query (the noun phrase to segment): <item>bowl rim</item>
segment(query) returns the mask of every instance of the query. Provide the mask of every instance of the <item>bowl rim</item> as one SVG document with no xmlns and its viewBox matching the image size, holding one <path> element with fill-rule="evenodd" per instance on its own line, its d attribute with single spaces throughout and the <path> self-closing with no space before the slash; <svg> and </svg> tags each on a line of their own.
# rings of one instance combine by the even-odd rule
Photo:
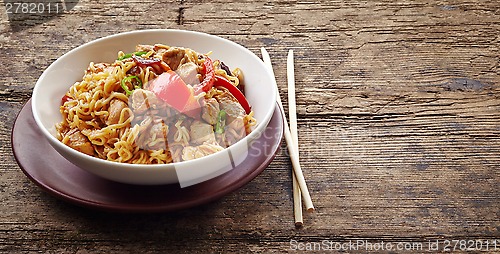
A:
<svg viewBox="0 0 500 254">
<path fill-rule="evenodd" d="M 35 122 L 45 137 L 49 139 L 49 143 L 56 145 L 61 149 L 69 152 L 73 156 L 81 157 L 99 163 L 110 166 L 121 166 L 123 170 L 154 170 L 175 168 L 176 165 L 183 166 L 188 165 L 194 162 L 198 162 L 201 160 L 208 160 L 229 149 L 233 146 L 241 146 L 244 141 L 246 146 L 250 145 L 249 141 L 256 139 L 266 127 L 274 112 L 274 107 L 268 109 L 263 117 L 265 124 L 258 124 L 255 130 L 234 144 L 218 152 L 199 158 L 193 160 L 169 163 L 165 164 L 133 164 L 106 160 L 85 154 L 65 145 L 52 135 L 43 124 L 38 113 L 37 106 L 37 98 L 36 94 L 39 94 L 40 87 L 42 82 L 51 70 L 57 63 L 75 52 L 107 40 L 110 40 L 137 34 L 148 33 L 174 33 L 193 34 L 199 36 L 203 36 L 222 41 L 232 44 L 241 50 L 247 52 L 253 58 L 259 61 L 264 67 L 264 69 L 272 80 L 269 93 L 274 94 L 273 98 L 277 98 L 277 88 L 271 72 L 265 65 L 261 59 L 254 53 L 240 44 L 225 38 L 203 32 L 189 30 L 175 29 L 143 29 L 124 32 L 109 35 L 92 40 L 78 46 L 68 51 L 59 57 L 48 66 L 39 77 L 33 89 L 32 96 L 32 109 Z"/>
</svg>

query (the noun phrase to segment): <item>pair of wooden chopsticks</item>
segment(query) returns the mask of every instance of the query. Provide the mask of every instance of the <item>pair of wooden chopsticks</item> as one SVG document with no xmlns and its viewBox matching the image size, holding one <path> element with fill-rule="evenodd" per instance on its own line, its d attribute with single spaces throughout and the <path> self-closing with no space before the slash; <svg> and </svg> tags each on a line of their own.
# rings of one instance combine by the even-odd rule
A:
<svg viewBox="0 0 500 254">
<path fill-rule="evenodd" d="M 299 161 L 298 145 L 297 122 L 296 112 L 295 89 L 294 67 L 293 56 L 293 52 L 291 49 L 288 54 L 287 63 L 288 91 L 288 99 L 290 122 L 290 127 L 287 123 L 286 115 L 283 115 L 285 124 L 285 132 L 284 134 L 290 156 L 292 162 L 293 170 L 292 178 L 293 178 L 294 213 L 295 221 L 295 226 L 302 226 L 303 222 L 302 213 L 302 197 L 306 208 L 307 212 L 313 212 L 314 208 L 302 171 Z M 278 90 L 277 99 L 278 104 L 282 112 L 284 112 L 282 103 L 275 77 L 270 57 L 266 49 L 262 47 L 261 51 L 264 62 L 272 73 L 273 79 Z"/>
</svg>

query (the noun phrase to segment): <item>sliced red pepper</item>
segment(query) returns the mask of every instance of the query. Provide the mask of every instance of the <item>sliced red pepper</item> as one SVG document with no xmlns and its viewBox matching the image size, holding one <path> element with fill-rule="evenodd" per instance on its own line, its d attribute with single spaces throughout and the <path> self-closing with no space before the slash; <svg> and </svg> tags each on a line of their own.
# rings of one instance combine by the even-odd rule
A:
<svg viewBox="0 0 500 254">
<path fill-rule="evenodd" d="M 137 63 L 138 66 L 144 67 L 151 66 L 156 74 L 160 74 L 164 71 L 166 71 L 170 70 L 170 67 L 164 62 L 160 59 L 156 58 L 148 59 L 140 57 L 141 56 L 132 55 L 133 60 Z"/>
<path fill-rule="evenodd" d="M 164 72 L 155 79 L 149 83 L 147 89 L 155 94 L 159 98 L 175 109 L 184 114 L 188 116 L 196 119 L 200 118 L 201 111 L 201 107 L 198 101 L 194 97 L 187 86 L 178 74 L 171 70 Z"/>
<path fill-rule="evenodd" d="M 194 92 L 196 95 L 202 92 L 208 92 L 212 87 L 214 83 L 215 79 L 215 73 L 212 60 L 207 56 L 204 56 L 205 60 L 203 64 L 203 68 L 202 73 L 204 77 L 203 81 L 199 84 L 194 87 Z"/>
<path fill-rule="evenodd" d="M 215 87 L 219 87 L 220 86 L 225 88 L 236 98 L 247 114 L 251 113 L 251 107 L 243 93 L 233 84 L 231 82 L 224 78 L 219 76 L 216 76 L 214 85 Z"/>
<path fill-rule="evenodd" d="M 161 60 L 156 58 L 148 59 L 139 56 L 133 55 L 132 56 L 132 57 L 137 64 L 143 66 L 151 66 L 155 64 L 159 64 L 161 61 Z"/>
<path fill-rule="evenodd" d="M 64 105 L 65 102 L 73 100 L 74 99 L 69 96 L 65 94 L 62 98 L 61 101 L 61 105 Z"/>
</svg>

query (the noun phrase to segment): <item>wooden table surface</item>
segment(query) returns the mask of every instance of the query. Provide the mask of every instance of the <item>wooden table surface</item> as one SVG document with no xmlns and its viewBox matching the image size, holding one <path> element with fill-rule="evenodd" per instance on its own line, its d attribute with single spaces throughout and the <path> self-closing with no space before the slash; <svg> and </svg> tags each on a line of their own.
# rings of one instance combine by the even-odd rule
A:
<svg viewBox="0 0 500 254">
<path fill-rule="evenodd" d="M 57 13 L 23 14 L 22 7 L 14 14 L 16 5 L 26 1 L 4 0 L 0 8 L 0 200 L 0 252 L 87 253 L 135 253 L 292 252 L 299 250 L 362 252 L 436 252 L 454 250 L 500 251 L 500 66 L 500 2 L 495 0 L 419 1 L 404 0 L 394 1 L 265 1 L 191 0 L 169 1 L 89 1 L 44 1 L 53 5 L 65 3 L 66 9 Z M 11 130 L 17 114 L 30 97 L 36 81 L 48 65 L 69 50 L 91 40 L 120 32 L 152 28 L 170 28 L 202 31 L 235 41 L 260 56 L 260 47 L 266 47 L 271 56 L 286 111 L 286 53 L 293 48 L 295 55 L 298 123 L 301 163 L 317 212 L 304 214 L 304 227 L 295 229 L 292 212 L 291 165 L 284 144 L 275 159 L 263 173 L 242 188 L 212 203 L 189 209 L 167 213 L 137 214 L 103 212 L 66 203 L 41 190 L 23 174 L 13 156 L 11 145 Z"/>
</svg>

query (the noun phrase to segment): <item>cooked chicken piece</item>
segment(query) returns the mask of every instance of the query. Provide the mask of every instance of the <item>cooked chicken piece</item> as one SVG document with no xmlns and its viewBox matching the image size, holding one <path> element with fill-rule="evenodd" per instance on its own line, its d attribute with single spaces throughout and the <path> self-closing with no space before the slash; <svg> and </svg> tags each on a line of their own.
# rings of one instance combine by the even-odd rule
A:
<svg viewBox="0 0 500 254">
<path fill-rule="evenodd" d="M 169 129 L 168 125 L 167 125 L 162 122 L 158 123 L 155 123 L 151 128 L 149 132 L 149 139 L 147 140 L 148 144 L 148 148 L 152 150 L 167 149 L 167 137 L 169 130 Z"/>
<path fill-rule="evenodd" d="M 119 121 L 122 110 L 128 107 L 126 103 L 121 100 L 117 99 L 112 99 L 110 102 L 110 107 L 109 105 L 108 112 L 109 114 L 107 119 L 106 122 L 107 125 L 117 124 Z M 129 117 L 129 113 L 125 113 L 125 118 Z"/>
<path fill-rule="evenodd" d="M 208 99 L 206 99 L 202 101 L 202 119 L 203 119 L 208 123 L 212 125 L 216 124 L 218 112 L 220 111 L 219 106 L 219 104 L 216 99 L 212 98 Z"/>
<path fill-rule="evenodd" d="M 226 146 L 230 146 L 237 142 L 246 136 L 246 131 L 244 123 L 244 119 L 241 115 L 240 117 L 234 118 L 231 122 L 227 123 L 227 127 L 225 133 L 224 131 L 225 139 L 225 144 Z"/>
<path fill-rule="evenodd" d="M 205 142 L 212 143 L 216 142 L 215 141 L 215 136 L 213 128 L 213 126 L 209 124 L 196 120 L 191 124 L 190 129 L 190 133 L 191 141 L 196 144 L 201 144 Z"/>
<path fill-rule="evenodd" d="M 103 131 L 102 129 L 85 129 L 81 130 L 81 132 L 92 144 L 100 146 L 104 145 L 104 141 L 105 143 L 107 138 L 108 139 L 109 139 L 111 135 L 110 136 L 111 133 Z M 106 139 L 102 139 L 102 137 L 105 137 Z"/>
<path fill-rule="evenodd" d="M 68 133 L 69 137 L 67 145 L 76 150 L 89 155 L 93 156 L 94 154 L 94 149 L 93 147 L 87 138 L 81 132 L 76 129 L 75 131 L 70 131 L 70 133 Z"/>
<path fill-rule="evenodd" d="M 143 52 L 148 52 L 154 50 L 154 46 L 150 45 L 145 45 L 140 44 L 138 45 L 137 45 L 135 50 L 137 51 L 135 52 L 145 51 Z"/>
<path fill-rule="evenodd" d="M 115 67 L 108 65 L 110 64 L 104 63 L 93 63 L 87 68 L 86 73 L 87 74 L 92 73 L 96 74 L 95 73 L 105 72 L 103 71 L 112 72 L 113 68 Z"/>
<path fill-rule="evenodd" d="M 58 140 L 62 140 L 67 134 L 70 130 L 68 125 L 64 124 L 64 126 L 62 123 L 58 123 L 55 125 L 57 132 L 57 136 Z"/>
<path fill-rule="evenodd" d="M 227 118 L 226 122 L 227 124 L 231 122 L 236 118 L 241 117 L 245 115 L 245 111 L 241 105 L 238 101 L 232 94 L 227 91 L 226 91 L 221 94 L 215 95 L 215 97 L 219 103 L 219 106 L 220 110 L 224 110 L 227 114 Z"/>
<path fill-rule="evenodd" d="M 223 150 L 224 148 L 218 145 L 214 144 L 201 144 L 203 145 L 195 146 L 189 146 L 185 147 L 182 151 L 182 159 L 185 161 L 191 160 L 203 157 L 214 153 Z"/>
<path fill-rule="evenodd" d="M 220 110 L 224 110 L 226 113 L 226 130 L 224 134 L 225 136 L 225 145 L 229 146 L 235 143 L 245 136 L 246 132 L 244 119 L 245 115 L 245 111 L 241 105 L 233 95 L 227 91 L 223 93 L 215 96 L 219 102 Z"/>
<path fill-rule="evenodd" d="M 173 46 L 169 46 L 164 44 L 155 44 L 153 47 L 154 50 L 156 51 L 167 50 L 171 48 Z"/>
<path fill-rule="evenodd" d="M 195 85 L 200 83 L 200 81 L 198 77 L 198 67 L 195 63 L 191 62 L 189 62 L 183 64 L 179 66 L 175 72 L 180 76 L 183 81 L 187 84 Z"/>
<path fill-rule="evenodd" d="M 230 128 L 241 134 L 244 135 L 246 134 L 245 129 L 245 125 L 243 116 L 239 116 L 235 118 L 230 122 L 227 122 L 226 125 Z M 242 136 L 239 137 L 242 138 Z"/>
<path fill-rule="evenodd" d="M 152 107 L 154 107 L 158 104 L 158 100 L 156 96 L 153 92 L 147 90 L 141 89 L 135 89 L 132 93 L 129 99 L 133 110 L 135 114 L 141 114 L 145 112 Z"/>
<path fill-rule="evenodd" d="M 164 51 L 162 55 L 162 60 L 169 65 L 172 70 L 177 70 L 177 69 L 182 62 L 182 61 L 185 56 L 185 49 L 177 47 L 172 47 Z"/>
<path fill-rule="evenodd" d="M 106 152 L 104 147 L 102 146 L 96 146 L 95 150 L 99 158 L 106 159 Z"/>
</svg>

